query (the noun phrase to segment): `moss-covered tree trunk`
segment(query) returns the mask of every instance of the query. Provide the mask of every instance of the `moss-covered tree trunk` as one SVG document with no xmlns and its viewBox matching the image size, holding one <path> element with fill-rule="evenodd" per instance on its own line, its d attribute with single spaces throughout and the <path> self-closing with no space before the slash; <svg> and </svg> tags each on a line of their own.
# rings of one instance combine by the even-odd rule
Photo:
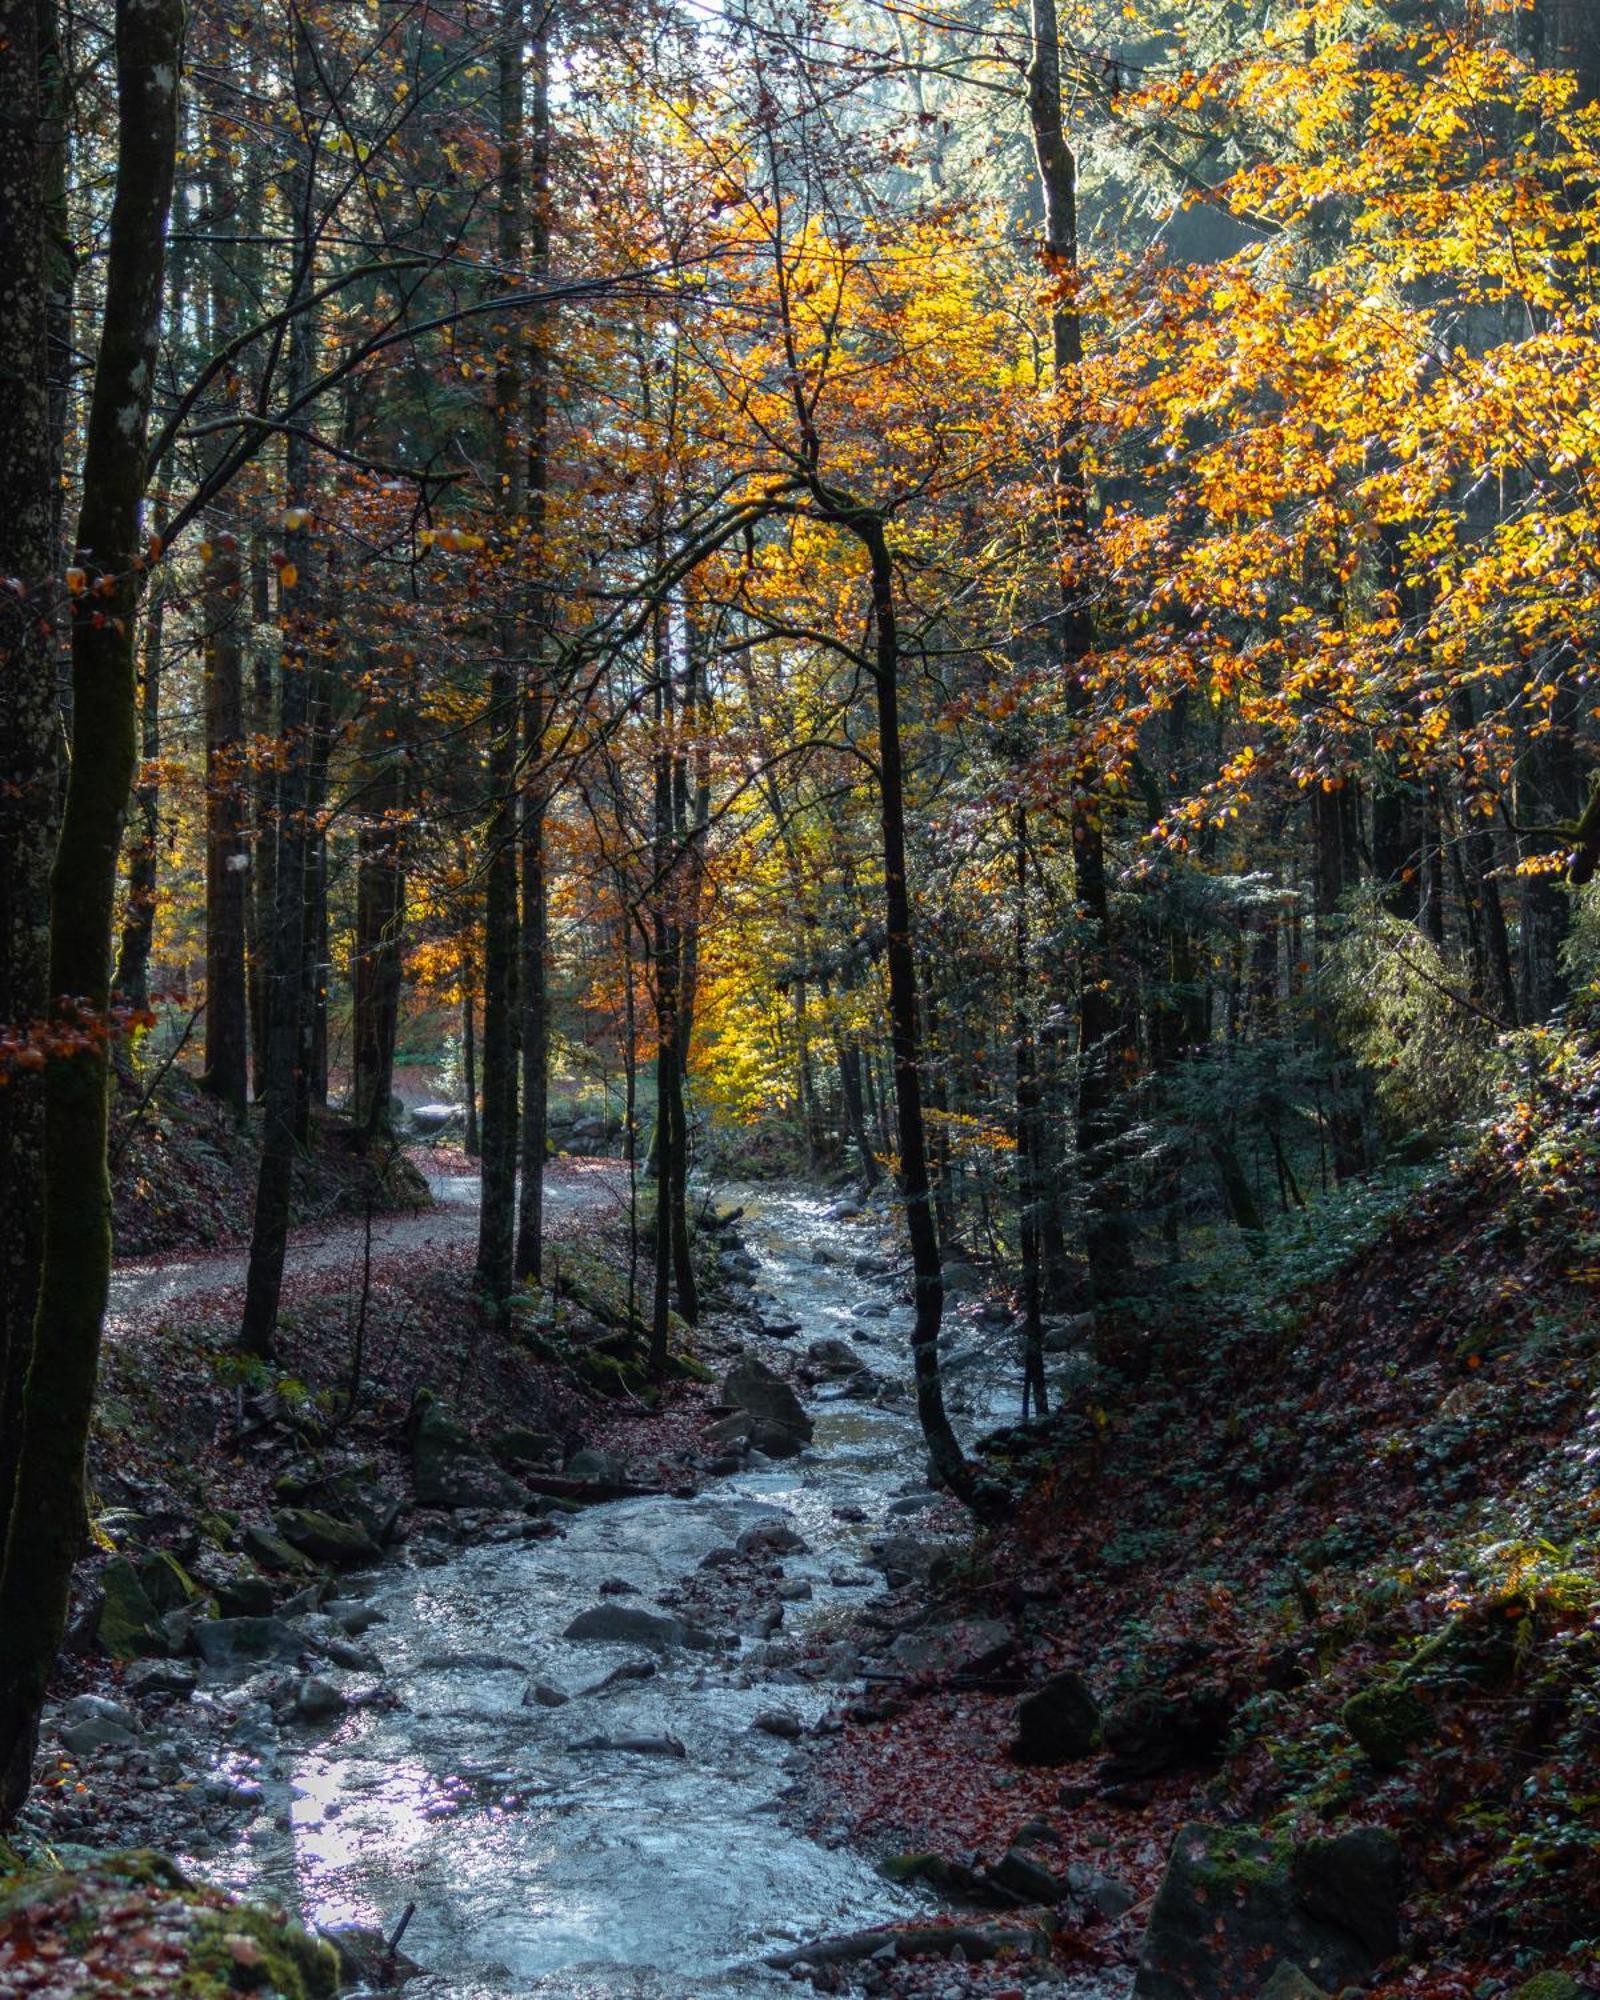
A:
<svg viewBox="0 0 1600 2000">
<path fill-rule="evenodd" d="M 0 430 L 7 452 L 7 502 L 0 510 L 0 576 L 16 582 L 0 586 L 0 1028 L 18 1035 L 43 1016 L 48 1001 L 49 871 L 58 815 L 58 728 L 52 669 L 58 473 L 52 408 L 44 201 L 51 120 L 49 58 L 54 36 L 46 8 L 27 1 L 8 10 L 6 34 L 0 36 Z M 43 1083 L 34 1052 L 0 1070 L 0 1543 L 3 1547 L 20 1433 L 21 1390 L 31 1350 L 43 1229 Z"/>
<path fill-rule="evenodd" d="M 92 584 L 75 602 L 72 635 L 72 702 L 79 724 L 51 881 L 48 985 L 59 1043 L 45 1071 L 44 1236 L 32 1357 L 26 1382 L 12 1512 L 0 1574 L 0 1819 L 11 1818 L 27 1793 L 43 1695 L 65 1625 L 73 1566 L 82 1548 L 85 1458 L 112 1255 L 107 1139 L 112 917 L 120 842 L 136 761 L 135 632 L 144 567 L 140 513 L 145 490 L 148 421 L 156 368 L 167 227 L 178 143 L 183 15 L 181 0 L 117 0 L 118 160 L 107 250 L 104 314 L 87 427 L 77 547 Z"/>
</svg>

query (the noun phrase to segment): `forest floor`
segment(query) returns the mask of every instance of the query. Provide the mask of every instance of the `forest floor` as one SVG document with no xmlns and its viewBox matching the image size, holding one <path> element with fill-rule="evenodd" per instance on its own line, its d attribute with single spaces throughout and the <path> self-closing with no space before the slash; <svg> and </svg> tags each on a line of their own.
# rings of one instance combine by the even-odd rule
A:
<svg viewBox="0 0 1600 2000">
<path fill-rule="evenodd" d="M 1130 1313 L 1122 1337 L 1048 1424 L 1000 1436 L 993 1461 L 1020 1482 L 1020 1510 L 1002 1530 L 979 1535 L 939 1581 L 874 1605 L 862 1639 L 931 1618 L 1000 1621 L 1016 1642 L 999 1669 L 963 1680 L 906 1675 L 854 1709 L 813 1776 L 817 1812 L 885 1853 L 933 1853 L 968 1883 L 1015 1849 L 1063 1879 L 1085 1869 L 1124 1885 L 1128 1909 L 1081 1913 L 1064 1948 L 1100 1965 L 1134 1961 L 1177 1829 L 1189 1821 L 1248 1826 L 1298 1839 L 1358 1823 L 1392 1829 L 1406 1856 L 1405 1949 L 1377 1994 L 1490 2000 L 1543 1973 L 1574 1995 L 1600 1972 L 1600 1794 L 1593 1775 L 1600 1738 L 1600 1152 L 1589 1083 L 1552 1111 L 1520 1104 L 1474 1156 L 1353 1224 L 1325 1206 L 1290 1246 L 1225 1290 L 1204 1280 L 1168 1290 L 1159 1318 Z M 1066 1668 L 1079 1672 L 1101 1706 L 1100 1739 L 1077 1760 L 1042 1769 L 1013 1758 L 1017 1693 Z"/>
</svg>

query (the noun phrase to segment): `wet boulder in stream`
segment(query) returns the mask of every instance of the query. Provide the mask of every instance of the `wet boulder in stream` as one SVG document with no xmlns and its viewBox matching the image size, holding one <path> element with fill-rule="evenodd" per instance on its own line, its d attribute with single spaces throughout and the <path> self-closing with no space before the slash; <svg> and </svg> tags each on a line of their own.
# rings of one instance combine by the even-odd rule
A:
<svg viewBox="0 0 1600 2000">
<path fill-rule="evenodd" d="M 775 1451 L 755 1434 L 758 1429 L 776 1437 L 786 1434 L 795 1440 L 795 1449 L 813 1437 L 813 1424 L 792 1387 L 772 1369 L 751 1354 L 740 1357 L 729 1370 L 722 1385 L 723 1400 L 751 1419 L 751 1441 L 772 1456 L 793 1455 Z"/>
<path fill-rule="evenodd" d="M 657 1652 L 676 1647 L 702 1651 L 714 1649 L 716 1641 L 709 1632 L 682 1619 L 613 1601 L 578 1614 L 566 1627 L 562 1636 L 570 1640 L 597 1643 L 641 1644 Z"/>
<path fill-rule="evenodd" d="M 852 1376 L 867 1366 L 861 1356 L 845 1341 L 836 1337 L 825 1337 L 810 1342 L 804 1352 L 804 1370 L 807 1375 L 820 1379 Z"/>
</svg>

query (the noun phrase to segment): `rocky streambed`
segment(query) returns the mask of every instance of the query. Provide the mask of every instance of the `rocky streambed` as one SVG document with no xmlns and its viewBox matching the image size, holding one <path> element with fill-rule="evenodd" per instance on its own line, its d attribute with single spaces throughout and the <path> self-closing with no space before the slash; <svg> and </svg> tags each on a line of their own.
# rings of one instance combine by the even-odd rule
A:
<svg viewBox="0 0 1600 2000">
<path fill-rule="evenodd" d="M 719 1255 L 747 1305 L 740 1336 L 707 1355 L 721 1369 L 800 1371 L 806 1412 L 780 1387 L 723 1424 L 724 1474 L 695 1495 L 648 1494 L 590 1507 L 559 1524 L 508 1520 L 455 1540 L 417 1530 L 398 1561 L 372 1571 L 316 1616 L 322 1656 L 312 1674 L 275 1659 L 205 1664 L 184 1728 L 207 1714 L 227 1753 L 199 1786 L 251 1814 L 222 1847 L 195 1856 L 207 1878 L 276 1896 L 318 1925 L 392 1926 L 414 1904 L 404 1948 L 424 1970 L 407 1991 L 420 1995 L 664 1996 L 757 1991 L 786 1981 L 765 1962 L 807 1942 L 932 1910 L 926 1891 L 890 1884 L 836 1830 L 806 1833 L 789 1807 L 811 1735 L 857 1683 L 863 1663 L 842 1631 L 848 1617 L 927 1542 L 923 1451 L 904 1383 L 909 1316 L 893 1266 L 870 1222 L 805 1195 L 761 1193 Z M 954 1394 L 983 1423 L 1015 1407 L 1009 1345 L 953 1318 Z"/>
</svg>

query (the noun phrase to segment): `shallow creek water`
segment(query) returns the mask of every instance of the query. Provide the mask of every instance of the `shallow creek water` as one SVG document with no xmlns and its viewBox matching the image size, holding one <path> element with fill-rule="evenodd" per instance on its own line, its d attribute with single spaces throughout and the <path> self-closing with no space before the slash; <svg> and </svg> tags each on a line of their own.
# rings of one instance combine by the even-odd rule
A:
<svg viewBox="0 0 1600 2000">
<path fill-rule="evenodd" d="M 643 1607 L 756 1521 L 786 1519 L 803 1534 L 811 1553 L 786 1557 L 785 1574 L 811 1582 L 814 1601 L 787 1606 L 786 1633 L 803 1631 L 863 1599 L 861 1554 L 883 1527 L 895 1495 L 920 1484 L 924 1462 L 913 1411 L 815 1399 L 816 1443 L 802 1459 L 760 1465 L 686 1500 L 653 1497 L 594 1508 L 572 1519 L 562 1540 L 472 1547 L 428 1568 L 405 1564 L 379 1574 L 371 1595 L 384 1620 L 369 1632 L 402 1707 L 354 1711 L 327 1733 L 294 1730 L 270 1746 L 265 1809 L 234 1853 L 211 1860 L 206 1872 L 275 1892 L 315 1921 L 392 1924 L 409 1901 L 418 1906 L 404 1945 L 429 1973 L 406 1990 L 436 2000 L 512 1994 L 614 2000 L 793 1990 L 759 1964 L 766 1951 L 912 1914 L 925 1904 L 882 1881 L 859 1854 L 809 1838 L 787 1823 L 780 1796 L 792 1780 L 795 1746 L 750 1728 L 757 1712 L 782 1705 L 809 1724 L 840 1698 L 841 1684 L 782 1678 L 744 1686 L 739 1652 L 666 1652 L 656 1675 L 550 1708 L 523 1703 L 536 1681 L 579 1697 L 640 1647 L 571 1643 L 560 1634 L 609 1577 L 635 1584 Z M 744 1239 L 761 1266 L 757 1283 L 765 1317 L 802 1322 L 795 1343 L 839 1333 L 880 1373 L 905 1378 L 910 1310 L 894 1302 L 888 1278 L 853 1276 L 853 1261 L 882 1247 L 867 1224 L 827 1219 L 825 1200 L 798 1194 L 733 1190 L 747 1200 Z M 958 1323 L 951 1331 L 969 1350 L 956 1397 L 984 1424 L 1014 1409 L 1014 1380 L 986 1382 L 982 1352 Z M 685 1758 L 579 1747 L 585 1738 L 662 1735 L 680 1738 Z M 864 1521 L 840 1521 L 839 1508 L 861 1509 Z"/>
</svg>

